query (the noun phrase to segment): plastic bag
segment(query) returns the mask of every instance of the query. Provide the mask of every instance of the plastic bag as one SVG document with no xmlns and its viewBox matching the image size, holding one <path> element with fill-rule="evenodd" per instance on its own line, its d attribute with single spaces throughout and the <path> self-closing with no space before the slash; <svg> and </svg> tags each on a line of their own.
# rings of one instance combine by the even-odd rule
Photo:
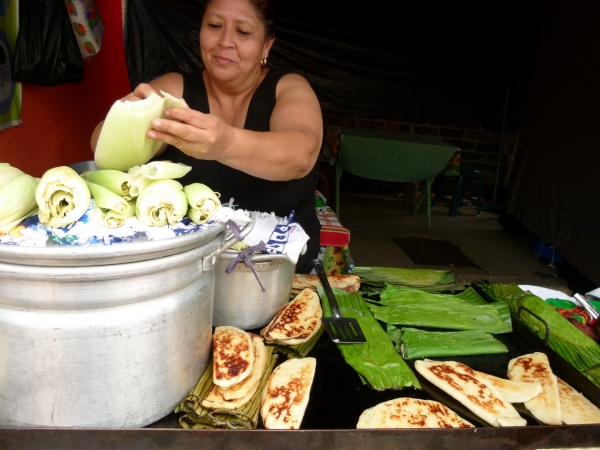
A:
<svg viewBox="0 0 600 450">
<path fill-rule="evenodd" d="M 28 0 L 20 3 L 20 15 L 19 32 L 15 46 L 13 80 L 43 86 L 54 86 L 65 83 L 77 83 L 82 81 L 84 73 L 84 65 L 83 58 L 76 39 L 64 0 Z"/>
<path fill-rule="evenodd" d="M 100 51 L 104 30 L 103 23 L 97 8 L 93 0 L 64 0 L 66 5 L 75 35 L 85 63 L 89 61 Z"/>
</svg>

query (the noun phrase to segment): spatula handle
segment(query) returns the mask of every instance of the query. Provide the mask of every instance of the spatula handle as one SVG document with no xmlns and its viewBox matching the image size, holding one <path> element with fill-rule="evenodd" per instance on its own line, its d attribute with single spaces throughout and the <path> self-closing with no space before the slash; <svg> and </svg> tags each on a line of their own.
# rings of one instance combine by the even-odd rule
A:
<svg viewBox="0 0 600 450">
<path fill-rule="evenodd" d="M 322 284 L 330 304 L 332 311 L 332 315 L 336 318 L 341 318 L 341 313 L 332 290 L 325 273 L 323 266 L 322 261 L 318 259 L 314 259 L 313 262 L 316 272 Z"/>
</svg>

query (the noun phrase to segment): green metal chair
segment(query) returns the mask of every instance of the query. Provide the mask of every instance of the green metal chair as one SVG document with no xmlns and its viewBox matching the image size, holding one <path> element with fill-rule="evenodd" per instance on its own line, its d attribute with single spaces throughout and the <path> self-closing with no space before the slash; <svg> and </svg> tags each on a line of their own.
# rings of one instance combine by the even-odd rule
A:
<svg viewBox="0 0 600 450">
<path fill-rule="evenodd" d="M 339 187 L 342 174 L 345 170 L 354 175 L 379 181 L 398 182 L 424 182 L 424 189 L 413 210 L 415 214 L 424 200 L 427 218 L 427 228 L 431 229 L 431 186 L 436 176 L 446 167 L 448 162 L 459 149 L 452 145 L 434 137 L 367 130 L 362 130 L 346 128 L 338 128 L 340 143 L 336 159 L 335 181 L 336 215 L 340 218 L 339 195 Z"/>
<path fill-rule="evenodd" d="M 469 206 L 476 205 L 476 214 L 479 218 L 482 205 L 482 175 L 480 171 L 474 167 L 461 165 L 458 169 L 452 170 L 444 170 L 438 177 L 439 180 L 435 194 L 431 204 L 433 205 L 438 201 L 450 204 L 449 212 L 449 216 L 456 216 L 458 206 Z M 477 182 L 477 192 L 476 197 L 468 196 L 464 193 L 467 178 L 475 178 Z M 444 196 L 442 188 L 446 179 L 457 179 L 452 197 Z M 466 198 L 468 201 L 464 201 Z"/>
</svg>

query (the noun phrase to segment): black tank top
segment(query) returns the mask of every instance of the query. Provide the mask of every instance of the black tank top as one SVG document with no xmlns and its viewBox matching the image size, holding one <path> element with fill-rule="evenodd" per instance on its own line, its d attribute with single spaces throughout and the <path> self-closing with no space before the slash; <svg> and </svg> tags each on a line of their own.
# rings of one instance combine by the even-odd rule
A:
<svg viewBox="0 0 600 450">
<path fill-rule="evenodd" d="M 299 222 L 310 238 L 307 252 L 299 260 L 296 269 L 297 273 L 310 273 L 312 266 L 310 261 L 318 256 L 320 226 L 315 210 L 315 191 L 318 181 L 318 161 L 309 174 L 302 178 L 288 181 L 270 181 L 255 177 L 215 161 L 198 160 L 183 153 L 173 146 L 168 146 L 159 159 L 183 163 L 193 168 L 186 176 L 179 180 L 184 186 L 196 182 L 205 184 L 215 191 L 220 192 L 222 202 L 228 202 L 232 197 L 237 208 L 253 211 L 274 212 L 277 216 L 284 217 L 294 210 L 294 219 Z M 255 131 L 270 131 L 270 117 L 276 103 L 276 87 L 279 80 L 286 72 L 271 68 L 252 96 L 248 109 L 244 129 Z M 183 74 L 184 86 L 183 96 L 190 108 L 206 113 L 210 113 L 207 93 L 201 71 L 190 74 Z"/>
</svg>

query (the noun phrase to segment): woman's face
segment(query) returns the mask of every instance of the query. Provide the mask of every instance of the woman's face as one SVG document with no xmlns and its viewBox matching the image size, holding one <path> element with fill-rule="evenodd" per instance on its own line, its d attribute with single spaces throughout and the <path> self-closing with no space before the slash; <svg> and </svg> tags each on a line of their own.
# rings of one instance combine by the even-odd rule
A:
<svg viewBox="0 0 600 450">
<path fill-rule="evenodd" d="M 213 0 L 206 9 L 200 32 L 200 45 L 202 58 L 205 66 L 210 75 L 222 81 L 230 81 L 241 75 L 251 73 L 260 69 L 260 61 L 267 56 L 274 39 L 266 40 L 264 27 L 257 13 L 248 0 Z"/>
</svg>

